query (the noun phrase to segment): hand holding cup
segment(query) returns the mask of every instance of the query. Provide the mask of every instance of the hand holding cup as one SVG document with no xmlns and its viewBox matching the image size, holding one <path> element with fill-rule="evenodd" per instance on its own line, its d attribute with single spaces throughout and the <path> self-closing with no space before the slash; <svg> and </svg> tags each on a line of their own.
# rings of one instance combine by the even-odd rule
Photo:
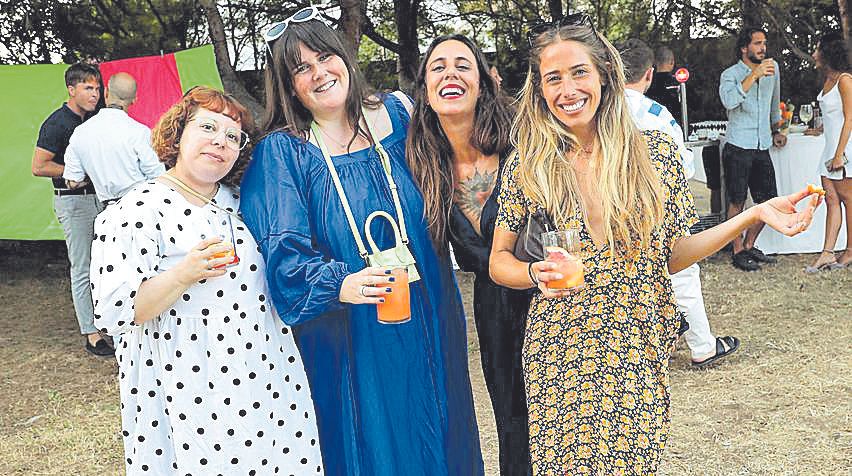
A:
<svg viewBox="0 0 852 476">
<path fill-rule="evenodd" d="M 753 70 L 753 73 L 758 79 L 763 77 L 775 75 L 775 64 L 774 60 L 770 58 L 765 58 L 767 59 L 762 60 L 760 64 Z"/>
<path fill-rule="evenodd" d="M 384 296 L 392 292 L 390 284 L 396 281 L 391 269 L 383 267 L 367 267 L 355 273 L 350 274 L 344 278 L 339 295 L 340 302 L 355 304 L 378 304 L 384 302 Z"/>
<path fill-rule="evenodd" d="M 184 258 L 175 268 L 178 274 L 178 282 L 188 287 L 203 279 L 207 279 L 221 276 L 226 273 L 225 266 L 233 260 L 234 252 L 234 245 L 229 242 L 223 242 L 220 236 L 204 239 L 188 252 Z"/>
</svg>

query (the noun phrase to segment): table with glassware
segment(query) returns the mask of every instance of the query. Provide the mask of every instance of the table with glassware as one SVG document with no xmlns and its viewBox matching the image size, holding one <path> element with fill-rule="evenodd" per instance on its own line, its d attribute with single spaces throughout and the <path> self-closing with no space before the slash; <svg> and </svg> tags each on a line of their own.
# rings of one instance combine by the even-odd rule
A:
<svg viewBox="0 0 852 476">
<path fill-rule="evenodd" d="M 787 135 L 787 145 L 782 148 L 771 147 L 769 153 L 775 169 L 778 196 L 788 195 L 801 190 L 809 184 L 822 184 L 818 170 L 824 144 L 823 136 L 808 136 L 803 134 L 804 126 L 791 128 Z M 812 253 L 822 251 L 825 231 L 826 209 L 825 205 L 821 205 L 815 212 L 814 219 L 809 229 L 794 237 L 787 237 L 766 226 L 757 239 L 756 246 L 768 254 Z M 701 150 L 705 144 L 701 144 L 701 140 L 696 140 L 693 149 L 696 173 L 694 179 L 706 182 L 703 165 Z M 842 226 L 835 249 L 845 249 L 847 240 L 845 226 Z M 725 143 L 725 135 L 718 135 L 720 155 Z M 700 133 L 708 138 L 713 136 L 712 132 L 707 131 Z M 690 138 L 699 139 L 695 132 Z"/>
</svg>

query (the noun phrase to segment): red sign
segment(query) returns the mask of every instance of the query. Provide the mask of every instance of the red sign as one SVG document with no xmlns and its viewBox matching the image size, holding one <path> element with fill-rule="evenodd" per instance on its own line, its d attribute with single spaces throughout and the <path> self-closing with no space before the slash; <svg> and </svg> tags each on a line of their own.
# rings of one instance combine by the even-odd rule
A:
<svg viewBox="0 0 852 476">
<path fill-rule="evenodd" d="M 690 75 L 689 71 L 685 68 L 680 68 L 675 72 L 674 76 L 676 80 L 680 83 L 684 83 L 688 80 Z"/>
</svg>

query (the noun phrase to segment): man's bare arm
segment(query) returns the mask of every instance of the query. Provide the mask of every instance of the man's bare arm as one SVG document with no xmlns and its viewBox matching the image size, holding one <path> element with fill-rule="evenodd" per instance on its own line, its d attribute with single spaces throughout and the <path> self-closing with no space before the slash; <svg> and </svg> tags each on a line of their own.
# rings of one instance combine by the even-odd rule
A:
<svg viewBox="0 0 852 476">
<path fill-rule="evenodd" d="M 34 176 L 47 177 L 61 177 L 64 170 L 64 166 L 53 161 L 56 154 L 36 146 L 32 160 L 32 166 L 31 171 Z"/>
</svg>

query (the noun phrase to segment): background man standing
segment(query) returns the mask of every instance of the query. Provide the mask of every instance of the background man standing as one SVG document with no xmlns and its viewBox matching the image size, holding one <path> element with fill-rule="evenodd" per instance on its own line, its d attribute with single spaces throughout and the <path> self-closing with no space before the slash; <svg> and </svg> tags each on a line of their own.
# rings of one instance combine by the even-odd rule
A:
<svg viewBox="0 0 852 476">
<path fill-rule="evenodd" d="M 93 183 L 98 198 L 105 206 L 116 201 L 140 182 L 155 178 L 166 170 L 151 147 L 151 133 L 149 128 L 129 117 L 127 110 L 136 100 L 137 83 L 130 74 L 122 72 L 110 76 L 105 94 L 106 107 L 74 130 L 65 154 L 65 168 L 63 174 L 70 188 L 75 189 L 86 183 L 86 176 Z"/>
<path fill-rule="evenodd" d="M 786 144 L 786 138 L 778 129 L 781 117 L 779 108 L 780 98 L 780 77 L 778 64 L 772 58 L 766 58 L 767 44 L 766 31 L 760 28 L 748 27 L 742 30 L 737 40 L 737 50 L 740 60 L 721 74 L 719 92 L 721 101 L 728 114 L 727 140 L 722 153 L 728 202 L 728 219 L 742 212 L 747 195 L 750 190 L 754 203 L 761 203 L 777 196 L 774 168 L 769 153 L 769 146 L 782 147 Z M 733 249 L 732 261 L 735 267 L 748 271 L 760 270 L 758 262 L 773 263 L 777 260 L 768 256 L 753 246 L 764 224 L 759 222 L 748 229 L 744 239 L 740 235 L 732 241 Z"/>
<path fill-rule="evenodd" d="M 114 356 L 114 351 L 99 334 L 93 323 L 93 307 L 89 277 L 90 252 L 95 218 L 102 208 L 90 183 L 76 189 L 69 189 L 62 178 L 64 167 L 64 156 L 71 134 L 96 108 L 100 95 L 100 72 L 95 66 L 79 63 L 69 67 L 64 74 L 69 97 L 67 102 L 49 116 L 41 126 L 32 161 L 32 173 L 36 176 L 52 178 L 54 189 L 54 212 L 64 231 L 70 265 L 71 288 L 73 302 L 81 333 L 87 337 L 85 349 L 96 356 Z"/>
<path fill-rule="evenodd" d="M 690 179 L 694 175 L 693 154 L 685 146 L 681 128 L 667 108 L 642 94 L 649 89 L 654 77 L 652 68 L 653 52 L 642 40 L 630 39 L 618 46 L 624 65 L 626 82 L 625 87 L 625 95 L 635 123 L 640 130 L 656 130 L 671 136 L 677 145 L 679 154 L 683 160 L 685 178 Z M 700 269 L 697 263 L 671 276 L 672 285 L 679 310 L 684 314 L 689 326 L 684 336 L 691 353 L 693 367 L 703 367 L 715 362 L 735 352 L 739 346 L 739 339 L 733 336 L 715 337 L 711 331 L 704 303 L 700 278 Z"/>
<path fill-rule="evenodd" d="M 675 79 L 672 72 L 675 65 L 675 59 L 673 51 L 669 47 L 660 46 L 654 54 L 654 62 L 655 68 L 652 82 L 649 88 L 645 93 L 647 97 L 652 99 L 664 106 L 674 118 L 678 124 L 682 124 L 682 113 L 679 92 L 679 84 Z"/>
</svg>

